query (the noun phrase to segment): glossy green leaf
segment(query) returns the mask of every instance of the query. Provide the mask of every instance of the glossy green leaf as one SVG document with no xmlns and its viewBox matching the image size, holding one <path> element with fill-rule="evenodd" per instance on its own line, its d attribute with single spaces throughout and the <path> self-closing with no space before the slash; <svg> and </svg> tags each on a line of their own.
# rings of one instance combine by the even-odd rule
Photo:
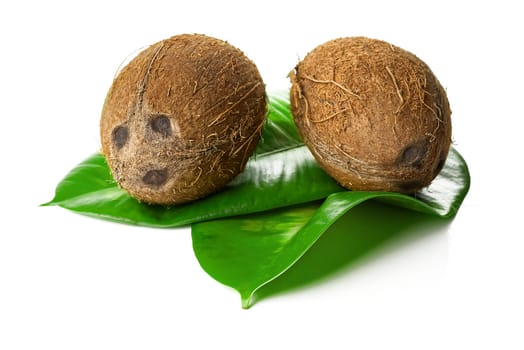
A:
<svg viewBox="0 0 524 350">
<path fill-rule="evenodd" d="M 276 278 L 287 270 L 304 255 L 332 224 L 352 208 L 365 201 L 375 199 L 419 212 L 447 219 L 455 215 L 468 191 L 470 180 L 467 165 L 457 151 L 452 149 L 443 169 L 430 186 L 413 196 L 387 192 L 361 192 L 345 191 L 331 194 L 323 203 L 313 203 L 262 213 L 205 222 L 192 225 L 193 248 L 202 267 L 214 278 L 220 282 L 236 289 L 241 295 L 243 308 L 251 305 L 253 295 L 258 289 Z"/>
<path fill-rule="evenodd" d="M 320 168 L 309 151 L 301 142 L 289 111 L 289 104 L 283 94 L 270 97 L 268 120 L 262 133 L 261 139 L 254 154 L 241 174 L 222 191 L 203 199 L 184 205 L 169 207 L 148 205 L 137 201 L 116 185 L 111 175 L 104 157 L 100 154 L 95 154 L 78 165 L 58 184 L 54 199 L 44 205 L 57 205 L 82 214 L 124 223 L 157 227 L 174 227 L 200 221 L 262 211 L 321 199 L 343 189 Z"/>
</svg>

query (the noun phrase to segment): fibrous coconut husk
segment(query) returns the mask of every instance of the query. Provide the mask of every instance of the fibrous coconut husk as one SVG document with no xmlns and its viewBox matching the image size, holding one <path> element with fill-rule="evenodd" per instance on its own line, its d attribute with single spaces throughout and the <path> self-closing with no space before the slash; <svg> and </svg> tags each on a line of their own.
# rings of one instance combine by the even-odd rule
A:
<svg viewBox="0 0 524 350">
<path fill-rule="evenodd" d="M 317 47 L 300 62 L 290 74 L 292 84 L 290 100 L 295 122 L 304 141 L 322 167 L 344 187 L 355 190 L 386 191 L 412 193 L 428 185 L 443 167 L 451 142 L 451 113 L 445 90 L 427 65 L 413 54 L 386 42 L 362 37 L 352 37 L 333 40 Z"/>
<path fill-rule="evenodd" d="M 108 93 L 101 116 L 100 126 L 102 149 L 114 178 L 122 188 L 141 201 L 157 204 L 180 204 L 203 197 L 223 187 L 242 171 L 249 157 L 257 144 L 267 111 L 267 101 L 263 81 L 256 67 L 241 51 L 224 41 L 198 34 L 190 35 L 185 34 L 175 36 L 152 45 L 141 52 L 118 73 Z"/>
</svg>

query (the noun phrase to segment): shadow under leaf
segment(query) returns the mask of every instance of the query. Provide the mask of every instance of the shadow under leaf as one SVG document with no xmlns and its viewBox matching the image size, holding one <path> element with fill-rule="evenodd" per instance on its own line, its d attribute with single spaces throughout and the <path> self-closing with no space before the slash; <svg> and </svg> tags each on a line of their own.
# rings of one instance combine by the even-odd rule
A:
<svg viewBox="0 0 524 350">
<path fill-rule="evenodd" d="M 304 287 L 314 285 L 339 273 L 345 273 L 354 268 L 367 256 L 376 253 L 393 241 L 402 240 L 414 241 L 430 234 L 443 234 L 450 220 L 416 212 L 380 203 L 376 201 L 369 201 L 359 205 L 348 212 L 329 228 L 309 250 L 288 270 L 283 274 L 258 290 L 254 296 L 254 302 Z"/>
</svg>

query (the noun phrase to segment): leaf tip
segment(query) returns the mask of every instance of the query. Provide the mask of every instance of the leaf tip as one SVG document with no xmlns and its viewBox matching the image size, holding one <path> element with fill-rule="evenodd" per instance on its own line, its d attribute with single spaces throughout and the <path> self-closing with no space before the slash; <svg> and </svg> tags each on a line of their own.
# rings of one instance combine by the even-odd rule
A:
<svg viewBox="0 0 524 350">
<path fill-rule="evenodd" d="M 241 294 L 242 306 L 242 308 L 247 310 L 248 309 L 253 305 L 252 295 L 254 295 L 251 293 L 246 294 Z"/>
</svg>

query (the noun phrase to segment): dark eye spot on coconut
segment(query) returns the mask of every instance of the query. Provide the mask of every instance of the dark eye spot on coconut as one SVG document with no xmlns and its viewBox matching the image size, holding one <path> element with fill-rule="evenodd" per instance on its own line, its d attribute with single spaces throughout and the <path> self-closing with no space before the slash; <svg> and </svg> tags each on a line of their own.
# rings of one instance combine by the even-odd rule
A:
<svg viewBox="0 0 524 350">
<path fill-rule="evenodd" d="M 156 170 L 151 170 L 146 173 L 142 179 L 143 183 L 150 186 L 160 186 L 166 182 L 168 173 L 167 169 L 160 169 Z"/>
<path fill-rule="evenodd" d="M 155 132 L 160 134 L 165 137 L 170 136 L 172 133 L 171 127 L 171 123 L 168 117 L 164 115 L 157 115 L 152 118 L 150 122 L 151 129 Z"/>
<path fill-rule="evenodd" d="M 113 131 L 112 135 L 112 139 L 113 143 L 117 149 L 118 150 L 122 148 L 125 144 L 127 141 L 129 132 L 127 126 L 121 126 L 123 125 L 116 127 Z"/>
<path fill-rule="evenodd" d="M 427 149 L 428 145 L 426 139 L 418 142 L 411 144 L 404 148 L 397 159 L 396 164 L 399 166 L 409 166 L 417 168 L 421 168 Z"/>
</svg>

